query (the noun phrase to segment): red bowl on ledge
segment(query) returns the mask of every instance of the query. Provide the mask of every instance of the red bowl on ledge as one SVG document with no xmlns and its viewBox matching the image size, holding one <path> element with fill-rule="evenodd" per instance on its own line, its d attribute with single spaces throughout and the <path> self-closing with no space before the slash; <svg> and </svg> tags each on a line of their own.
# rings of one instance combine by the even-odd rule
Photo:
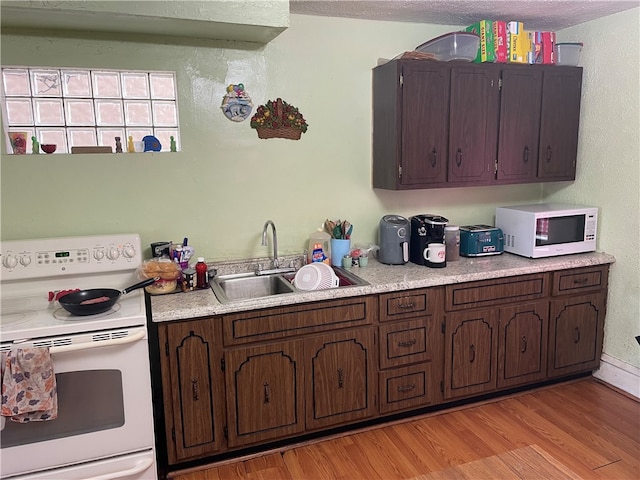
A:
<svg viewBox="0 0 640 480">
<path fill-rule="evenodd" d="M 57 145 L 55 144 L 41 144 L 41 147 L 44 152 L 48 154 L 51 154 L 55 152 L 57 147 Z"/>
</svg>

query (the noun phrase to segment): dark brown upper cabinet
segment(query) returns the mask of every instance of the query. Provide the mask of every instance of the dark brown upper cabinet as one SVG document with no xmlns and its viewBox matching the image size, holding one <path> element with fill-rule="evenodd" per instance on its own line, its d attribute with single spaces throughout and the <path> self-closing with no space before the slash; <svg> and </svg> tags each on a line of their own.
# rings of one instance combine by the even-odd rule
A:
<svg viewBox="0 0 640 480">
<path fill-rule="evenodd" d="M 582 68 L 538 65 L 447 63 L 424 60 L 396 59 L 373 69 L 373 187 L 394 190 L 575 180 Z"/>
<path fill-rule="evenodd" d="M 447 180 L 448 124 L 444 121 L 449 115 L 449 100 L 450 70 L 437 63 L 409 60 L 400 62 L 394 61 L 375 68 L 373 80 L 374 109 L 373 142 L 374 158 L 373 181 L 375 187 L 392 189 L 421 188 L 445 185 Z"/>
</svg>

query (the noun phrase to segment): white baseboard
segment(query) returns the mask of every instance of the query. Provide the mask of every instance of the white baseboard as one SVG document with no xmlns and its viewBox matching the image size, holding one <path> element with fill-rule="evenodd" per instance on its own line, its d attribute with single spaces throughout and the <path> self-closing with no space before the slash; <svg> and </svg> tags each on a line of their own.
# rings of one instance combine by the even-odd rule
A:
<svg viewBox="0 0 640 480">
<path fill-rule="evenodd" d="M 593 372 L 593 376 L 640 399 L 640 368 L 633 366 L 608 355 L 603 353 L 599 369 Z"/>
</svg>

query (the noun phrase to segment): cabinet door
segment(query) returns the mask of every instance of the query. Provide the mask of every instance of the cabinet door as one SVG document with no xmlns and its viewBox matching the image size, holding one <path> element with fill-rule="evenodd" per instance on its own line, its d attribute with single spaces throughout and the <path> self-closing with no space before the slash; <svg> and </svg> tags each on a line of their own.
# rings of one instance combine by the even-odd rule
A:
<svg viewBox="0 0 640 480">
<path fill-rule="evenodd" d="M 410 62 L 403 67 L 402 108 L 401 184 L 407 186 L 440 184 L 446 182 L 447 154 L 447 130 L 450 69 L 427 62 Z"/>
<path fill-rule="evenodd" d="M 577 152 L 581 91 L 582 67 L 555 67 L 544 70 L 543 82 L 538 169 L 538 177 L 542 180 L 574 180 Z"/>
<path fill-rule="evenodd" d="M 548 335 L 548 301 L 541 301 L 536 303 L 524 304 L 500 308 L 500 320 L 498 352 L 498 387 L 508 387 L 543 380 L 546 375 L 547 341 Z"/>
<path fill-rule="evenodd" d="M 498 338 L 498 310 L 492 309 L 469 312 L 454 313 L 447 315 L 445 335 L 445 363 L 444 398 L 450 398 L 466 396 L 496 389 L 496 358 Z"/>
<path fill-rule="evenodd" d="M 311 429 L 355 421 L 372 416 L 375 412 L 374 398 L 376 390 L 376 376 L 374 360 L 375 356 L 372 327 L 346 332 L 319 336 L 305 341 L 306 375 L 306 428 Z"/>
<path fill-rule="evenodd" d="M 197 321 L 174 323 L 163 325 L 159 328 L 160 345 L 164 344 L 165 355 L 161 356 L 163 393 L 165 397 L 165 420 L 167 424 L 167 431 L 169 463 L 206 456 L 220 450 L 225 446 L 224 437 L 224 395 L 221 365 L 222 353 L 215 347 L 220 344 L 219 334 L 216 342 L 215 322 L 210 319 Z"/>
<path fill-rule="evenodd" d="M 536 179 L 538 158 L 538 139 L 540 116 L 540 106 L 542 86 L 542 71 L 534 68 L 503 69 L 501 81 L 500 121 L 497 175 L 497 180 L 520 181 L 531 181 Z"/>
<path fill-rule="evenodd" d="M 494 178 L 497 144 L 499 104 L 499 71 L 494 65 L 480 66 L 475 65 L 467 67 L 452 67 L 449 133 L 449 148 L 448 183 L 483 184 L 491 183 Z"/>
<path fill-rule="evenodd" d="M 225 354 L 225 371 L 227 394 L 228 439 L 229 446 L 238 446 L 288 436 L 304 430 L 303 408 L 303 372 L 302 357 L 303 349 L 301 341 L 291 341 L 256 347 L 228 350 Z"/>
<path fill-rule="evenodd" d="M 604 292 L 602 293 L 556 299 L 551 302 L 550 315 L 549 351 L 548 376 L 552 377 L 568 374 L 593 370 L 598 367 L 602 351 L 603 327 L 606 310 L 606 297 Z"/>
</svg>

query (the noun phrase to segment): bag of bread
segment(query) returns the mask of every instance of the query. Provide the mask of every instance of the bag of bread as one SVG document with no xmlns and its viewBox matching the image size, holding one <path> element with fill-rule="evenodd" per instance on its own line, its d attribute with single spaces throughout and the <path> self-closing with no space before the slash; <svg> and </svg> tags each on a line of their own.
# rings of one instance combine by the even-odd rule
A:
<svg viewBox="0 0 640 480">
<path fill-rule="evenodd" d="M 144 261 L 142 265 L 138 268 L 138 274 L 141 279 L 160 277 L 159 279 L 151 285 L 145 287 L 145 291 L 151 294 L 161 294 L 172 293 L 176 290 L 178 281 L 182 273 L 179 265 L 175 262 L 167 258 L 155 258 L 155 259 Z"/>
</svg>

